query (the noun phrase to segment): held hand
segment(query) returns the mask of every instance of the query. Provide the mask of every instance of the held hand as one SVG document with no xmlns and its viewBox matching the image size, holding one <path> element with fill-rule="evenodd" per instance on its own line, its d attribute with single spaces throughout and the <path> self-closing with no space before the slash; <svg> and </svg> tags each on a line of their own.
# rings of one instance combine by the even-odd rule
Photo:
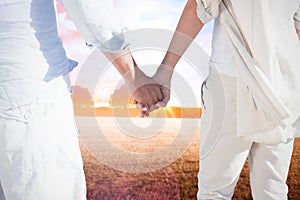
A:
<svg viewBox="0 0 300 200">
<path fill-rule="evenodd" d="M 162 94 L 162 99 L 158 99 L 158 100 L 156 103 L 156 104 L 149 108 L 150 107 L 146 107 L 141 103 L 137 101 L 134 102 L 137 104 L 137 110 L 138 108 L 141 112 L 141 115 L 142 117 L 147 116 L 149 116 L 149 112 L 150 112 L 159 108 L 160 107 L 166 107 L 167 104 L 170 99 L 170 85 L 173 72 L 173 68 L 162 65 L 160 65 L 155 75 L 152 77 L 155 82 L 160 85 L 160 90 Z"/>
<path fill-rule="evenodd" d="M 162 93 L 161 92 L 160 85 L 159 85 L 155 83 L 149 83 L 142 86 L 141 86 L 135 90 L 132 96 L 135 100 L 135 102 L 137 105 L 137 110 L 138 108 L 141 112 L 141 117 L 148 116 L 150 112 L 158 108 L 159 107 L 155 104 L 157 103 L 163 99 Z"/>
<path fill-rule="evenodd" d="M 170 94 L 171 80 L 173 73 L 173 68 L 164 65 L 160 65 L 156 73 L 153 77 L 154 80 L 159 84 L 160 84 L 160 88 L 163 96 L 162 100 L 157 102 L 156 105 L 159 107 L 166 107 L 168 102 L 170 99 Z"/>
<path fill-rule="evenodd" d="M 156 83 L 156 81 L 149 77 L 144 74 L 139 68 L 135 67 L 135 69 L 129 73 L 124 76 L 125 82 L 128 89 L 130 93 L 134 99 L 138 109 L 141 111 L 141 115 L 142 117 L 147 116 L 149 116 L 149 112 L 157 108 L 156 104 L 157 102 L 162 100 L 163 98 L 160 87 L 160 85 Z"/>
<path fill-rule="evenodd" d="M 150 108 L 143 105 L 143 104 L 136 101 L 134 103 L 136 104 L 136 108 L 140 111 L 140 116 L 143 117 L 149 117 L 150 112 L 151 112 L 159 108 L 158 104 L 157 106 L 156 104 L 151 106 Z"/>
<path fill-rule="evenodd" d="M 136 103 L 138 103 L 137 108 L 141 108 L 140 109 L 142 113 L 142 116 L 148 116 L 150 111 L 157 108 L 156 103 L 162 100 L 162 96 L 160 88 L 160 85 L 156 83 L 156 81 L 151 78 L 147 77 L 137 66 L 129 50 L 128 49 L 124 51 L 117 53 L 112 53 L 103 51 L 104 55 L 111 61 L 119 72 L 123 77 L 129 92 L 135 100 Z"/>
</svg>

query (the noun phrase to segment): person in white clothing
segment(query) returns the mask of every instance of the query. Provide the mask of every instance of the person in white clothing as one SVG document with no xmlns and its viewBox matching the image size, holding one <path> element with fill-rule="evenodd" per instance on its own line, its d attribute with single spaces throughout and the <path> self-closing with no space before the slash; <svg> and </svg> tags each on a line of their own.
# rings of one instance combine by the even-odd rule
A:
<svg viewBox="0 0 300 200">
<path fill-rule="evenodd" d="M 82 162 L 74 120 L 74 115 L 69 90 L 63 79 L 78 63 L 67 58 L 58 35 L 53 0 L 1 0 L 0 6 L 0 125 L 0 200 L 86 200 L 86 191 L 85 180 Z M 121 28 L 116 19 L 111 1 L 86 0 L 65 0 L 64 4 L 89 46 L 99 48 L 108 57 L 123 76 L 134 97 L 150 107 L 156 103 L 162 97 L 159 85 L 145 75 L 137 68 L 131 55 L 127 49 L 127 44 L 123 38 Z M 141 80 L 147 84 L 139 86 Z"/>
<path fill-rule="evenodd" d="M 214 26 L 209 76 L 202 85 L 203 112 L 201 124 L 200 145 L 200 166 L 197 199 L 231 199 L 240 173 L 247 158 L 249 162 L 251 187 L 253 199 L 273 200 L 287 199 L 288 188 L 286 183 L 293 147 L 293 139 L 296 133 L 296 125 L 299 121 L 300 67 L 300 0 L 289 1 L 271 0 L 188 0 L 180 19 L 167 53 L 153 78 L 161 84 L 164 99 L 157 104 L 165 107 L 170 97 L 170 82 L 175 66 L 190 44 L 206 23 L 214 19 Z M 215 116 L 221 116 L 221 121 L 211 121 Z M 216 110 L 220 105 L 224 105 L 223 109 Z M 222 93 L 226 94 L 224 98 L 217 98 L 222 97 Z"/>
</svg>

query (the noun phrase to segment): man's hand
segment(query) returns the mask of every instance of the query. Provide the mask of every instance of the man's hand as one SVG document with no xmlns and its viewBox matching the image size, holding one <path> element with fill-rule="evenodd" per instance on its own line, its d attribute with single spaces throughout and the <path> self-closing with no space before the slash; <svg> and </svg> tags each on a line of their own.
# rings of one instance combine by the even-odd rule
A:
<svg viewBox="0 0 300 200">
<path fill-rule="evenodd" d="M 156 103 L 162 100 L 163 98 L 163 94 L 162 96 L 160 85 L 153 79 L 147 76 L 137 67 L 135 67 L 133 71 L 131 71 L 124 75 L 123 76 L 125 80 L 126 85 L 131 95 L 134 99 L 138 109 L 141 111 L 141 115 L 142 117 L 147 116 L 149 116 L 149 112 L 153 110 L 157 109 Z"/>
<path fill-rule="evenodd" d="M 170 99 L 170 85 L 173 72 L 173 68 L 164 65 L 160 65 L 160 66 L 155 74 L 152 78 L 155 82 L 155 84 L 159 84 L 160 88 L 160 91 L 162 95 L 160 99 L 156 99 L 159 100 L 151 107 L 145 107 L 140 101 L 136 100 L 137 108 L 138 109 L 141 111 L 141 116 L 149 116 L 149 113 L 159 108 L 160 107 L 166 107 L 167 104 Z"/>
<path fill-rule="evenodd" d="M 104 55 L 110 60 L 119 72 L 123 77 L 129 92 L 132 96 L 137 104 L 137 108 L 141 111 L 141 116 L 149 116 L 149 110 L 153 110 L 157 107 L 156 104 L 157 102 L 162 100 L 162 95 L 159 84 L 157 84 L 155 80 L 145 75 L 137 66 L 129 50 L 122 51 L 124 52 L 115 53 L 107 52 L 103 51 Z"/>
</svg>

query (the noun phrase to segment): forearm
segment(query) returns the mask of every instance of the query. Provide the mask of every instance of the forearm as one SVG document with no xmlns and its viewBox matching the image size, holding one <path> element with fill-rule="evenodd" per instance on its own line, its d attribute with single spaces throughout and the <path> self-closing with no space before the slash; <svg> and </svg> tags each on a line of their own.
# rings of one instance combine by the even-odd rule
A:
<svg viewBox="0 0 300 200">
<path fill-rule="evenodd" d="M 125 81 L 132 81 L 135 77 L 135 73 L 136 64 L 129 50 L 124 51 L 119 53 L 114 53 L 103 51 L 102 51 L 105 56 L 109 59 L 121 75 L 124 77 Z"/>
<path fill-rule="evenodd" d="M 112 0 L 62 0 L 68 13 L 80 32 L 84 37 L 88 46 L 96 47 L 102 51 L 104 55 L 108 58 L 123 77 L 130 93 L 136 101 L 150 108 L 152 106 L 161 98 L 160 86 L 147 76 L 137 67 L 131 54 L 127 47 L 128 45 L 125 41 L 123 36 L 121 27 L 118 21 L 113 7 Z"/>
<path fill-rule="evenodd" d="M 300 42 L 300 29 L 297 29 L 297 34 Z"/>
<path fill-rule="evenodd" d="M 177 26 L 175 34 L 174 34 L 170 45 L 167 53 L 162 62 L 162 64 L 169 67 L 174 68 L 177 63 L 188 47 L 203 27 L 203 24 L 199 19 L 197 15 L 196 8 L 197 10 L 197 4 L 195 0 L 189 0 L 186 5 Z"/>
</svg>

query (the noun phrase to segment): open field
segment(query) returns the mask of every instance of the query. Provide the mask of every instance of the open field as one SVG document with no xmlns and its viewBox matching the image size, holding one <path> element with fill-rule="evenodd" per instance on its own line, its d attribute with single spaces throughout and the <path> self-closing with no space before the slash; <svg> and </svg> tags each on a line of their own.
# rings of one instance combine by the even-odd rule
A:
<svg viewBox="0 0 300 200">
<path fill-rule="evenodd" d="M 87 194 L 88 200 L 120 200 L 124 199 L 143 200 L 161 200 L 169 199 L 173 200 L 182 199 L 196 199 L 197 187 L 197 177 L 199 157 L 199 133 L 198 128 L 195 135 L 190 134 L 191 144 L 183 154 L 174 161 L 160 169 L 145 173 L 135 173 L 120 171 L 113 168 L 128 169 L 129 172 L 134 167 L 138 167 L 138 165 L 145 165 L 146 161 L 140 161 L 141 163 L 132 162 L 129 157 L 118 156 L 108 149 L 105 149 L 105 154 L 110 155 L 110 160 L 117 160 L 112 164 L 117 164 L 120 166 L 105 165 L 99 159 L 93 147 L 91 138 L 95 137 L 92 132 L 93 128 L 87 129 L 89 135 L 81 140 L 81 148 L 84 162 L 87 181 Z M 105 138 L 117 148 L 130 152 L 137 152 L 150 153 L 166 146 L 177 136 L 170 133 L 177 130 L 178 126 L 175 122 L 173 126 L 167 123 L 160 133 L 146 140 L 138 140 L 123 135 L 112 124 L 113 122 L 107 119 L 100 120 L 101 128 Z M 294 200 L 300 199 L 300 138 L 295 141 L 295 147 L 288 180 L 289 188 L 289 199 Z M 234 199 L 239 199 L 244 200 L 251 199 L 248 170 L 247 163 L 243 170 L 238 184 L 235 191 Z M 77 122 L 81 131 L 81 135 L 86 135 L 82 132 L 86 131 L 80 128 L 84 125 L 88 125 L 87 121 L 80 119 L 78 124 L 78 117 Z M 171 149 L 170 154 L 176 154 Z M 94 145 L 102 145 L 98 143 Z"/>
</svg>

